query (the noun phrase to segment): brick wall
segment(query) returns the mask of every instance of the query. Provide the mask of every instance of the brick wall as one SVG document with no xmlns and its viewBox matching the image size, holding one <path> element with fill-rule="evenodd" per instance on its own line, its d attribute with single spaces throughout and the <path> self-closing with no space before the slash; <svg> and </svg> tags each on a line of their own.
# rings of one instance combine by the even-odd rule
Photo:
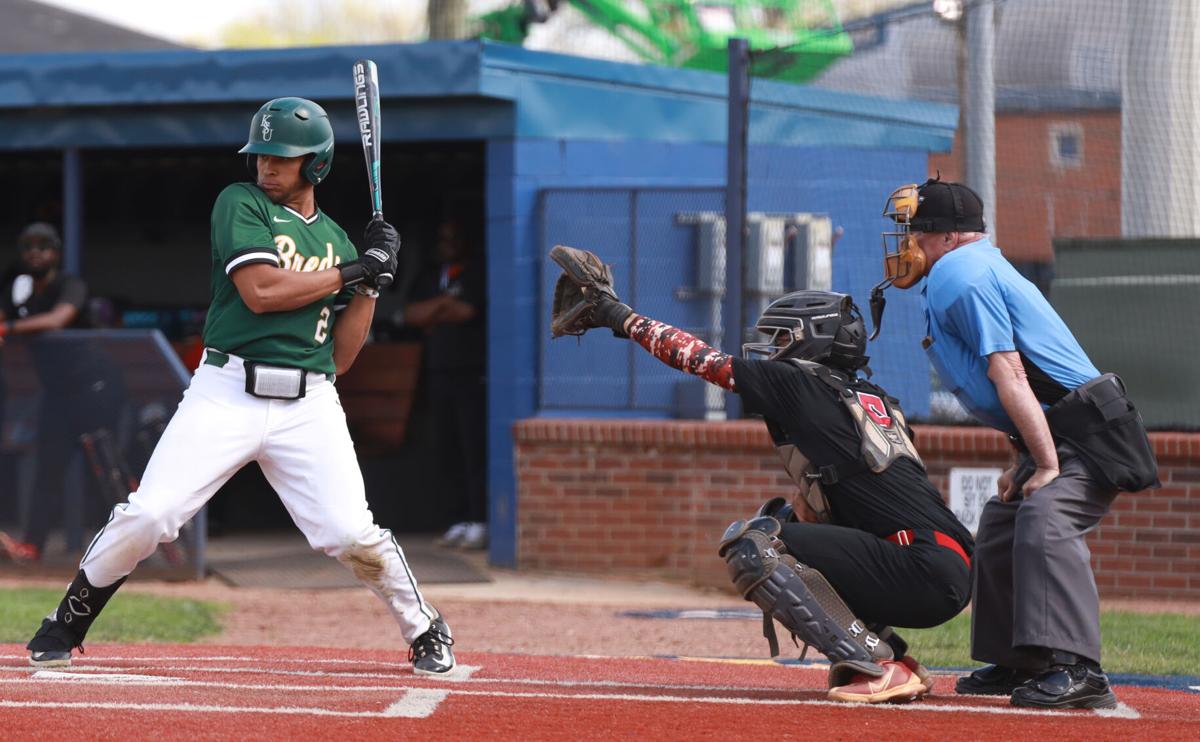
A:
<svg viewBox="0 0 1200 742">
<path fill-rule="evenodd" d="M 790 496 L 793 489 L 774 452 L 761 421 L 714 423 L 683 421 L 540 419 L 523 420 L 514 427 L 518 497 L 518 562 L 521 567 L 592 572 L 651 573 L 704 585 L 728 587 L 724 566 L 714 551 L 720 535 L 731 521 L 751 515 L 769 496 Z M 1089 541 L 1102 595 L 1200 600 L 1200 434 L 1154 433 L 1163 489 L 1123 495 Z M 935 484 L 945 493 L 949 468 L 956 466 L 1005 466 L 1010 451 L 1002 435 L 987 429 L 917 426 L 917 438 Z"/>
<path fill-rule="evenodd" d="M 1003 111 L 996 116 L 996 223 L 992 229 L 1004 254 L 1011 260 L 1052 261 L 1053 257 L 1052 240 L 1057 237 L 1108 237 L 1120 234 L 1121 172 L 1121 115 L 1119 109 L 1091 111 L 1031 112 Z M 1076 166 L 1055 165 L 1050 155 L 1053 131 L 1059 127 L 1072 127 L 1079 136 L 1081 162 Z M 932 177 L 939 172 L 944 180 L 961 180 L 963 150 L 961 132 L 955 137 L 951 153 L 930 153 L 928 173 Z"/>
</svg>

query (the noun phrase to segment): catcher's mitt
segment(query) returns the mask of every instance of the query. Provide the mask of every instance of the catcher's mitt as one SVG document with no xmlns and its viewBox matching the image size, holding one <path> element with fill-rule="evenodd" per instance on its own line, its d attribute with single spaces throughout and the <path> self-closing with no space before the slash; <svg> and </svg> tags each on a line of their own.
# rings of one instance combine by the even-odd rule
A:
<svg viewBox="0 0 1200 742">
<path fill-rule="evenodd" d="M 610 327 L 618 336 L 626 336 L 621 326 L 633 310 L 620 302 L 614 289 L 611 268 L 589 251 L 558 245 L 550 251 L 550 256 L 563 270 L 556 283 L 552 305 L 551 330 L 553 337 L 568 335 L 581 335 L 593 328 Z"/>
</svg>

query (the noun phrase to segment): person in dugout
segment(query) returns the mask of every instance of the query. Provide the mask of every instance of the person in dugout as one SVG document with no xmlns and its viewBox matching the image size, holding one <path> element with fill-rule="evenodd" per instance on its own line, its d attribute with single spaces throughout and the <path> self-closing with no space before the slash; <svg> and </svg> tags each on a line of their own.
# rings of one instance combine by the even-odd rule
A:
<svg viewBox="0 0 1200 742">
<path fill-rule="evenodd" d="M 973 538 L 947 507 L 927 475 L 898 401 L 867 379 L 866 331 L 861 314 L 849 295 L 819 291 L 795 291 L 772 302 L 755 324 L 765 341 L 744 345 L 744 358 L 733 357 L 672 326 L 640 314 L 616 298 L 610 269 L 588 251 L 559 246 L 550 255 L 564 269 L 556 287 L 551 330 L 555 337 L 608 327 L 616 337 L 631 339 L 665 364 L 739 394 L 747 411 L 761 415 L 799 495 L 790 503 L 778 497 L 762 505 L 756 517 L 734 522 L 719 540 L 719 552 L 739 593 L 764 611 L 764 631 L 774 656 L 779 652 L 773 621 L 778 621 L 797 639 L 823 653 L 831 662 L 828 697 L 841 702 L 910 702 L 932 691 L 933 681 L 892 626 L 923 628 L 942 624 L 961 612 L 969 598 Z"/>
<path fill-rule="evenodd" d="M 62 241 L 55 226 L 45 222 L 33 222 L 23 229 L 17 241 L 19 255 L 18 269 L 0 293 L 0 345 L 22 338 L 27 342 L 43 393 L 38 408 L 34 491 L 38 495 L 29 507 L 23 535 L 18 539 L 0 532 L 0 549 L 16 562 L 36 562 L 42 557 L 51 529 L 63 519 L 67 467 L 63 464 L 80 445 L 81 435 L 115 430 L 125 398 L 124 383 L 119 369 L 99 347 L 88 341 L 45 336 L 59 329 L 89 329 L 88 288 L 82 279 L 62 270 Z"/>
</svg>

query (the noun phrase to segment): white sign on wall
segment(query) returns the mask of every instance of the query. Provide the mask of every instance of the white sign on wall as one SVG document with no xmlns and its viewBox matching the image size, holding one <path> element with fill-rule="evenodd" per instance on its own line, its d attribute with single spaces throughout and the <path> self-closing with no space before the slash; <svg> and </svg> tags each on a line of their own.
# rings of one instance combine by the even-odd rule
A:
<svg viewBox="0 0 1200 742">
<path fill-rule="evenodd" d="M 952 468 L 949 473 L 950 508 L 954 514 L 972 534 L 976 532 L 984 503 L 997 493 L 997 481 L 1003 472 L 1001 468 Z"/>
</svg>

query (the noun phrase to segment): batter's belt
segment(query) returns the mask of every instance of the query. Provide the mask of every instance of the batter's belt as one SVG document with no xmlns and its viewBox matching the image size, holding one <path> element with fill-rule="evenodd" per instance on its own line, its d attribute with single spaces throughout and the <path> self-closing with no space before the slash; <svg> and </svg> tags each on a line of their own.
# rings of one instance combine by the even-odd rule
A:
<svg viewBox="0 0 1200 742">
<path fill-rule="evenodd" d="M 264 398 L 291 399 L 303 398 L 308 388 L 317 383 L 328 381 L 333 382 L 335 378 L 334 374 L 327 374 L 297 368 L 258 363 L 229 353 L 205 348 L 202 364 L 224 369 L 233 361 L 233 367 L 242 371 L 246 379 L 246 390 L 248 394 Z M 281 375 L 292 374 L 294 379 L 290 390 L 280 396 L 269 390 L 264 391 L 260 375 L 261 371 L 272 372 L 282 372 Z"/>
</svg>

